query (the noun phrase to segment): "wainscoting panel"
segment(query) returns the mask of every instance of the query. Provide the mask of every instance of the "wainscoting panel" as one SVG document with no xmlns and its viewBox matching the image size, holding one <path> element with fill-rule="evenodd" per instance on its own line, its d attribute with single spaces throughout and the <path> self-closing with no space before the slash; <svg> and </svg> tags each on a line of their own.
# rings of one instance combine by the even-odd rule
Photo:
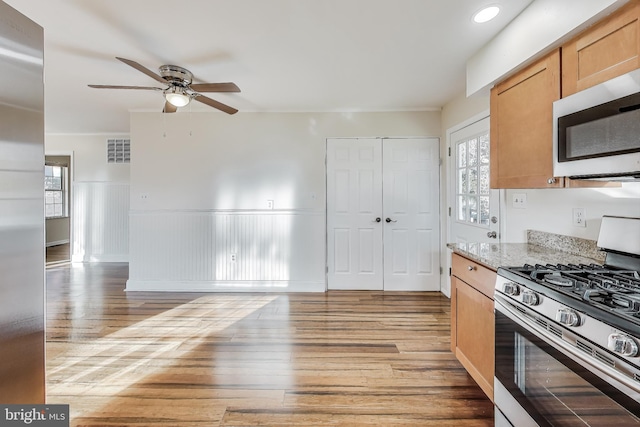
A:
<svg viewBox="0 0 640 427">
<path fill-rule="evenodd" d="M 129 255 L 129 184 L 123 183 L 101 182 L 75 182 L 73 186 L 72 223 L 73 231 L 72 262 L 127 262 Z"/>
<path fill-rule="evenodd" d="M 130 275 L 126 290 L 191 291 L 315 291 L 325 291 L 325 227 L 324 212 L 294 211 L 131 211 L 131 234 Z"/>
</svg>

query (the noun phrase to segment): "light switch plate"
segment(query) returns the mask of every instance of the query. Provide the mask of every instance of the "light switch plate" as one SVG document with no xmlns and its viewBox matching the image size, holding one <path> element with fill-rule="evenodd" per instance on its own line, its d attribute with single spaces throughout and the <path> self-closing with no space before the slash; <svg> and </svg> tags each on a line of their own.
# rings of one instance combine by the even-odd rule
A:
<svg viewBox="0 0 640 427">
<path fill-rule="evenodd" d="M 512 197 L 512 205 L 514 209 L 525 209 L 527 206 L 527 197 L 526 193 L 514 193 Z"/>
</svg>

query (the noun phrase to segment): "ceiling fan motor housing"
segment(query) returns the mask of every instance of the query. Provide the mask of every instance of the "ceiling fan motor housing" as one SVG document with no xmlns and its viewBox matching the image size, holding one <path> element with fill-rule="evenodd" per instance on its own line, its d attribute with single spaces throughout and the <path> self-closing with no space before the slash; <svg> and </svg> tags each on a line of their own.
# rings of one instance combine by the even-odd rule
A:
<svg viewBox="0 0 640 427">
<path fill-rule="evenodd" d="M 193 74 L 188 70 L 182 67 L 174 65 L 163 65 L 159 67 L 160 75 L 166 80 L 171 83 L 176 84 L 183 86 L 187 86 L 191 84 L 193 79 Z"/>
</svg>

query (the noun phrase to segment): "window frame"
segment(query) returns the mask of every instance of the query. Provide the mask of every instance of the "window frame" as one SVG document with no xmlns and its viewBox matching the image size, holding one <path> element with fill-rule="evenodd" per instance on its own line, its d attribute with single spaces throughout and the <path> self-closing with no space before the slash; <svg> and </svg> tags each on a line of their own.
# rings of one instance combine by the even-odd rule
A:
<svg viewBox="0 0 640 427">
<path fill-rule="evenodd" d="M 454 155 L 455 182 L 454 219 L 456 222 L 485 229 L 490 229 L 490 207 L 491 189 L 489 184 L 490 174 L 490 136 L 488 132 L 481 132 L 460 141 L 453 145 Z M 470 164 L 470 142 L 475 140 L 475 164 Z M 489 215 L 484 223 L 482 221 L 482 203 L 483 197 L 488 204 L 486 210 Z M 471 214 L 472 210 L 468 200 L 474 199 L 476 203 L 476 222 L 472 221 Z M 486 156 L 486 161 L 482 162 L 481 149 L 481 140 L 484 136 L 487 151 Z M 481 170 L 482 166 L 486 172 L 486 192 L 482 192 L 481 175 Z M 469 188 L 471 179 L 471 170 L 476 171 L 475 186 L 475 192 L 471 192 Z M 464 164 L 461 164 L 459 157 L 459 146 L 465 145 Z M 466 177 L 465 192 L 461 191 L 461 172 L 466 172 Z M 460 209 L 465 209 L 464 218 L 461 220 Z"/>
<path fill-rule="evenodd" d="M 68 166 L 55 164 L 45 164 L 44 177 L 44 215 L 46 220 L 50 219 L 65 218 L 69 218 L 68 183 L 69 175 L 68 177 L 69 170 Z M 55 175 L 47 175 L 47 168 L 56 168 L 60 170 L 60 188 L 47 188 L 47 177 L 55 177 Z M 59 193 L 60 195 L 61 203 L 50 203 L 49 204 L 47 194 Z M 54 206 L 54 212 L 51 216 L 47 214 L 47 206 Z M 61 215 L 55 215 L 55 206 L 61 205 Z"/>
</svg>

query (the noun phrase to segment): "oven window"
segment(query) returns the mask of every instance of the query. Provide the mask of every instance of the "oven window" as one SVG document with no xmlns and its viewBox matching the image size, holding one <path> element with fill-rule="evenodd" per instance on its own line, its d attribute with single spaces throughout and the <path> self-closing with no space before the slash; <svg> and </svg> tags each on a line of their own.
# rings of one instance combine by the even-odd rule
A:
<svg viewBox="0 0 640 427">
<path fill-rule="evenodd" d="M 512 321 L 496 310 L 496 376 L 530 415 L 542 426 L 613 426 L 617 427 L 640 426 L 640 418 L 633 413 L 640 414 L 640 404 L 604 381 Z"/>
</svg>

